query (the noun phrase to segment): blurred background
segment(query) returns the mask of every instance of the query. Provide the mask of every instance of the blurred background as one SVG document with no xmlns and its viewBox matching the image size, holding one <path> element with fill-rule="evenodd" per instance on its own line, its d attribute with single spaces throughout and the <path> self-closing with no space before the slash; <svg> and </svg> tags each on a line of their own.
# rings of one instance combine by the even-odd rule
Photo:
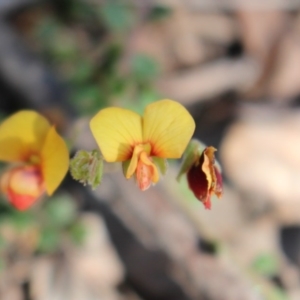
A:
<svg viewBox="0 0 300 300">
<path fill-rule="evenodd" d="M 54 196 L 39 203 L 27 212 L 17 212 L 2 199 L 0 203 L 0 300 L 7 300 L 220 300 L 300 300 L 300 0 L 235 1 L 231 0 L 135 0 L 55 0 L 51 1 L 25 0 L 0 0 L 0 119 L 4 118 L 21 109 L 35 109 L 51 120 L 65 137 L 73 154 L 79 149 L 92 150 L 97 147 L 88 129 L 88 120 L 101 108 L 113 105 L 132 109 L 142 114 L 145 106 L 153 101 L 166 98 L 177 100 L 187 107 L 197 123 L 195 137 L 207 144 L 218 148 L 217 157 L 223 169 L 224 193 L 222 200 L 213 199 L 212 210 L 208 212 L 193 196 L 184 180 L 178 184 L 175 179 L 179 165 L 170 161 L 168 173 L 156 186 L 143 193 L 139 191 L 133 181 L 125 181 L 120 166 L 106 165 L 102 184 L 95 192 L 67 177 Z"/>
</svg>

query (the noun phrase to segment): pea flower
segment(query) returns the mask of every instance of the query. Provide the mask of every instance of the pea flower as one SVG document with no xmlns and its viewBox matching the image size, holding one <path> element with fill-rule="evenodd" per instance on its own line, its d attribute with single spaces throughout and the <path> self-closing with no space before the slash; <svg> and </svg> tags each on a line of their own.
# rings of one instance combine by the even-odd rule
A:
<svg viewBox="0 0 300 300">
<path fill-rule="evenodd" d="M 152 103 L 146 107 L 143 117 L 136 113 L 126 109 L 114 107 L 104 109 L 99 111 L 97 115 L 93 117 L 90 123 L 90 127 L 104 158 L 108 162 L 123 162 L 123 169 L 125 177 L 129 180 L 134 174 L 139 188 L 143 191 L 149 188 L 152 183 L 158 183 L 159 177 L 158 167 L 163 174 L 166 170 L 166 158 L 172 158 L 176 159 L 181 157 L 195 129 L 195 124 L 193 119 L 187 110 L 180 104 L 171 100 L 166 99 Z"/>
<path fill-rule="evenodd" d="M 23 110 L 14 114 L 5 120 L 0 126 L 0 161 L 9 163 L 9 167 L 5 170 L 0 179 L 0 187 L 2 192 L 16 209 L 21 210 L 26 210 L 45 194 L 52 195 L 59 185 L 65 176 L 68 169 L 69 161 L 69 156 L 67 146 L 62 138 L 43 116 L 31 110 Z"/>
<path fill-rule="evenodd" d="M 215 159 L 214 152 L 217 150 L 213 147 L 204 147 L 201 143 L 196 140 L 192 140 L 187 149 L 185 157 L 181 168 L 179 174 L 177 178 L 180 179 L 181 175 L 186 174 L 189 187 L 194 194 L 197 199 L 201 201 L 204 205 L 206 209 L 211 209 L 211 197 L 214 193 L 219 199 L 222 195 L 223 185 L 222 180 L 221 171 L 219 166 Z"/>
</svg>

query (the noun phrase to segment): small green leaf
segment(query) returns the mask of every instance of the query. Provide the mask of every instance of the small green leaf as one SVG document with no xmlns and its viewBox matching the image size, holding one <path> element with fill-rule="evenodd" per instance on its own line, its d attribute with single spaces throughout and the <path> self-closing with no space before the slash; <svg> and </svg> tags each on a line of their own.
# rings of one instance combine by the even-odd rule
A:
<svg viewBox="0 0 300 300">
<path fill-rule="evenodd" d="M 1 234 L 0 236 L 0 250 L 4 249 L 7 245 L 7 242 Z"/>
<path fill-rule="evenodd" d="M 17 229 L 22 230 L 27 228 L 31 226 L 34 222 L 34 217 L 31 211 L 24 211 L 22 212 L 18 211 L 14 211 L 11 216 L 11 220 L 13 224 Z"/>
<path fill-rule="evenodd" d="M 156 21 L 164 19 L 170 16 L 172 12 L 172 11 L 169 7 L 160 5 L 157 5 L 152 8 L 148 17 L 150 21 Z"/>
<path fill-rule="evenodd" d="M 6 264 L 4 259 L 0 258 L 0 272 L 2 272 L 5 268 L 5 266 Z"/>
<path fill-rule="evenodd" d="M 86 60 L 81 60 L 75 65 L 74 66 L 75 68 L 72 73 L 70 78 L 71 82 L 78 85 L 79 84 L 85 83 L 89 81 L 93 75 L 93 74 L 95 70 L 95 65 L 94 65 L 90 62 Z"/>
<path fill-rule="evenodd" d="M 252 267 L 254 270 L 262 275 L 267 276 L 274 276 L 278 271 L 278 262 L 275 256 L 267 253 L 265 253 L 260 255 L 253 261 Z"/>
<path fill-rule="evenodd" d="M 79 55 L 77 47 L 75 38 L 67 32 L 61 32 L 61 33 L 53 38 L 51 45 L 52 55 L 54 59 L 59 61 L 60 62 L 68 61 L 72 61 L 76 59 Z"/>
<path fill-rule="evenodd" d="M 47 253 L 55 251 L 58 248 L 60 240 L 59 232 L 55 229 L 48 227 L 50 228 L 43 228 L 41 231 L 41 233 L 38 248 L 39 251 Z"/>
<path fill-rule="evenodd" d="M 75 91 L 72 96 L 71 98 L 72 104 L 75 104 L 78 109 L 81 113 L 86 114 L 93 113 L 101 107 L 102 101 L 103 96 L 100 89 L 98 85 L 92 84 L 87 84 L 89 85 L 84 85 L 77 87 L 75 87 Z"/>
<path fill-rule="evenodd" d="M 75 244 L 80 245 L 83 243 L 87 233 L 87 230 L 85 226 L 82 222 L 78 221 L 79 222 L 74 223 L 71 227 L 69 232 L 72 240 Z"/>
<path fill-rule="evenodd" d="M 76 216 L 76 206 L 74 201 L 70 196 L 66 194 L 65 194 L 60 195 L 55 197 L 53 197 L 48 201 L 47 201 L 45 209 L 47 219 L 48 219 L 49 224 L 53 225 L 53 227 L 60 227 L 60 228 L 64 227 L 68 225 L 73 221 Z"/>
<path fill-rule="evenodd" d="M 108 28 L 109 29 L 115 31 L 125 31 L 129 29 L 133 23 L 134 19 L 134 15 L 132 9 L 127 5 L 120 3 L 116 1 L 110 1 L 112 2 L 108 2 L 101 6 L 100 14 L 105 24 Z"/>
<path fill-rule="evenodd" d="M 132 59 L 131 66 L 133 74 L 135 77 L 139 82 L 154 79 L 159 73 L 159 69 L 158 65 L 154 59 L 144 54 L 138 54 Z"/>
<path fill-rule="evenodd" d="M 288 300 L 290 299 L 287 293 L 282 288 L 278 287 L 275 286 L 272 291 L 271 291 L 269 295 L 269 299 L 276 300 Z"/>
<path fill-rule="evenodd" d="M 55 19 L 51 18 L 43 18 L 41 22 L 38 25 L 35 33 L 38 39 L 45 44 L 49 44 L 53 38 L 53 37 L 57 35 L 60 29 L 60 27 L 58 23 Z"/>
</svg>

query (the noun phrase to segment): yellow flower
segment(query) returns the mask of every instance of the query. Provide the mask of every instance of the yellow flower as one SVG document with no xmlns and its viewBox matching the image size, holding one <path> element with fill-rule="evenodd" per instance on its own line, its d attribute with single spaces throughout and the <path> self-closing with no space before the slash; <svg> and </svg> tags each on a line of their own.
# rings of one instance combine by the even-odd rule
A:
<svg viewBox="0 0 300 300">
<path fill-rule="evenodd" d="M 0 161 L 8 162 L 11 166 L 1 175 L 0 186 L 2 191 L 13 205 L 20 210 L 24 210 L 28 208 L 45 193 L 51 196 L 66 175 L 69 164 L 69 155 L 67 147 L 63 139 L 49 123 L 44 117 L 33 111 L 27 110 L 23 110 L 6 119 L 0 126 Z"/>
<path fill-rule="evenodd" d="M 193 134 L 195 128 L 195 124 L 193 119 L 186 109 L 180 104 L 171 100 L 161 100 L 148 105 L 145 110 L 143 117 L 129 110 L 115 107 L 103 109 L 91 120 L 90 127 L 104 158 L 108 162 L 123 162 L 124 172 L 127 179 L 135 175 L 138 185 L 141 190 L 146 190 L 152 183 L 156 183 L 159 179 L 159 175 L 157 165 L 161 165 L 166 158 L 180 158 Z"/>
</svg>

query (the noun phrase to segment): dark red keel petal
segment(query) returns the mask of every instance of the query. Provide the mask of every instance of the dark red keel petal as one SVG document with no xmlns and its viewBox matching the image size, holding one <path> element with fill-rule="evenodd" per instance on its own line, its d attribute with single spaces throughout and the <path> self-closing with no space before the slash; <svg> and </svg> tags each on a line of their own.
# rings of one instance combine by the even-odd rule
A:
<svg viewBox="0 0 300 300">
<path fill-rule="evenodd" d="M 187 173 L 187 179 L 189 186 L 189 187 L 193 192 L 196 198 L 202 202 L 204 203 L 205 207 L 210 205 L 210 201 L 208 193 L 208 182 L 206 178 L 206 176 L 201 167 L 203 162 L 203 157 L 200 158 L 200 163 L 196 165 L 193 165 Z"/>
<path fill-rule="evenodd" d="M 211 203 L 210 196 L 209 194 L 204 202 L 203 200 L 203 202 L 205 209 L 206 209 L 210 210 L 211 208 Z"/>
<path fill-rule="evenodd" d="M 204 205 L 206 209 L 211 209 L 211 196 L 215 193 L 219 199 L 222 195 L 223 191 L 223 186 L 222 177 L 219 168 L 215 164 L 214 150 L 215 151 L 217 150 L 212 147 L 207 147 L 202 153 L 198 160 L 193 164 L 187 172 L 187 178 L 189 187 L 193 192 L 196 198 L 200 200 Z"/>
</svg>

